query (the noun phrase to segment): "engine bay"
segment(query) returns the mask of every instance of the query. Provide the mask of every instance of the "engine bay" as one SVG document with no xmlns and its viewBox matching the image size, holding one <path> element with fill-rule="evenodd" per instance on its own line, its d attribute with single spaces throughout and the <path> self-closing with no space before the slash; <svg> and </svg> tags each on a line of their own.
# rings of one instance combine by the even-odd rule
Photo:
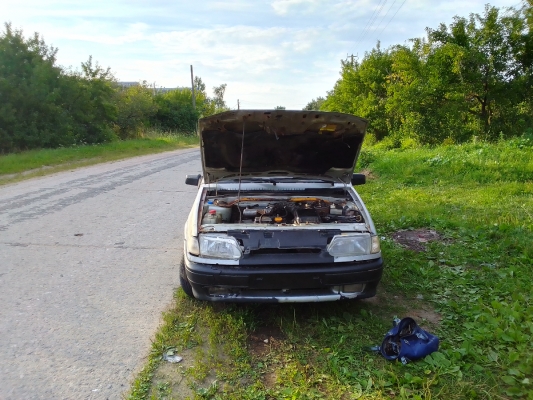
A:
<svg viewBox="0 0 533 400">
<path fill-rule="evenodd" d="M 327 197 L 317 197 L 281 196 L 242 196 L 238 198 L 234 196 L 221 197 L 217 196 L 207 196 L 203 202 L 201 225 L 222 223 L 231 224 L 252 224 L 291 225 L 295 226 L 315 224 L 340 223 L 365 223 L 364 217 L 355 202 L 345 198 Z"/>
</svg>

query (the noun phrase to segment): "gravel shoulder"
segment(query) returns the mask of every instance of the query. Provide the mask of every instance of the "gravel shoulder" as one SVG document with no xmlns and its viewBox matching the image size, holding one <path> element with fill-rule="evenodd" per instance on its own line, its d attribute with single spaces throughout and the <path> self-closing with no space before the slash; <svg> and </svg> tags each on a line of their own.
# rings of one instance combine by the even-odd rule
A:
<svg viewBox="0 0 533 400">
<path fill-rule="evenodd" d="M 119 399 L 143 364 L 150 347 L 150 340 L 159 325 L 161 312 L 171 303 L 173 291 L 178 285 L 177 267 L 182 247 L 182 227 L 197 189 L 184 184 L 184 174 L 200 172 L 201 167 L 198 149 L 186 149 L 98 165 L 25 181 L 0 187 L 0 329 L 0 399 L 30 398 L 35 399 Z"/>
</svg>

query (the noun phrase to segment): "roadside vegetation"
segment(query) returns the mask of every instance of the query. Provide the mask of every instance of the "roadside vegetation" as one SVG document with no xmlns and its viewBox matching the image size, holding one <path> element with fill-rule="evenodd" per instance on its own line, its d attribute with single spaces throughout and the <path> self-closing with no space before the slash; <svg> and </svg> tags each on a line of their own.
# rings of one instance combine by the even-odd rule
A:
<svg viewBox="0 0 533 400">
<path fill-rule="evenodd" d="M 0 156 L 0 185 L 47 174 L 94 164 L 149 154 L 196 146 L 198 145 L 198 137 L 194 135 L 163 133 L 154 130 L 146 133 L 143 138 L 116 141 L 94 145 L 83 145 L 52 149 L 46 149 L 32 150 Z"/>
<path fill-rule="evenodd" d="M 165 314 L 163 326 L 155 338 L 148 364 L 134 383 L 129 398 L 253 399 L 468 399 L 533 398 L 533 354 L 530 347 L 533 336 L 533 307 L 531 285 L 533 277 L 533 137 L 491 143 L 477 143 L 408 149 L 385 149 L 373 145 L 364 150 L 357 168 L 368 175 L 368 183 L 358 188 L 372 214 L 380 235 L 386 268 L 376 299 L 319 304 L 239 305 L 206 303 L 190 300 L 178 288 L 173 308 Z M 368 346 L 379 345 L 394 316 L 410 316 L 441 339 L 440 350 L 422 360 L 405 365 L 384 360 L 380 355 L 367 351 Z M 185 358 L 181 363 L 172 364 L 162 360 L 164 354 L 177 354 Z"/>
<path fill-rule="evenodd" d="M 6 22 L 0 36 L 0 184 L 102 162 L 197 145 L 196 126 L 198 118 L 227 110 L 224 98 L 226 84 L 214 87 L 212 98 L 207 95 L 205 83 L 197 75 L 194 80 L 196 108 L 192 104 L 192 92 L 190 88 L 162 89 L 151 87 L 145 81 L 127 85 L 121 85 L 108 69 L 101 66 L 90 57 L 82 63 L 80 70 L 65 69 L 56 63 L 57 49 L 47 45 L 38 33 L 26 38 L 21 29 L 15 29 Z"/>
<path fill-rule="evenodd" d="M 369 133 L 389 147 L 401 147 L 406 141 L 413 145 L 469 142 L 474 138 L 490 141 L 519 136 L 533 130 L 533 0 L 524 0 L 515 8 L 499 9 L 487 4 L 484 13 L 466 17 L 456 16 L 451 24 L 428 28 L 426 37 L 410 39 L 408 43 L 382 49 L 379 44 L 358 60 L 342 61 L 340 78 L 325 98 L 319 97 L 310 102 L 306 108 L 349 113 L 370 119 Z"/>
<path fill-rule="evenodd" d="M 80 70 L 67 69 L 58 65 L 56 61 L 57 49 L 47 45 L 38 33 L 28 38 L 19 30 L 6 23 L 0 34 L 0 159 L 6 154 L 44 148 L 51 149 L 66 147 L 91 145 L 143 138 L 153 130 L 194 135 L 198 118 L 227 110 L 224 100 L 225 84 L 213 88 L 214 94 L 211 98 L 206 94 L 206 85 L 199 76 L 194 79 L 196 107 L 193 107 L 192 88 L 159 89 L 150 86 L 145 82 L 123 85 L 112 75 L 109 68 L 104 68 L 90 58 L 82 63 Z"/>
</svg>

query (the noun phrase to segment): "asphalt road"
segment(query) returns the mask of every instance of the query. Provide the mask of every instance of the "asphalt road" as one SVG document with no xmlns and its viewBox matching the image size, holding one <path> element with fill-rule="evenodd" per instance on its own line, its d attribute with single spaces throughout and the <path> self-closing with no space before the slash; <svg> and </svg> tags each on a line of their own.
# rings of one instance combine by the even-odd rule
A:
<svg viewBox="0 0 533 400">
<path fill-rule="evenodd" d="M 185 174 L 201 172 L 199 149 L 188 149 L 97 165 L 0 187 L 0 399 L 120 399 L 144 363 L 150 349 L 150 341 L 161 321 L 161 314 L 171 303 L 174 289 L 179 286 L 177 268 L 183 245 L 183 226 L 197 189 L 184 184 Z"/>
</svg>

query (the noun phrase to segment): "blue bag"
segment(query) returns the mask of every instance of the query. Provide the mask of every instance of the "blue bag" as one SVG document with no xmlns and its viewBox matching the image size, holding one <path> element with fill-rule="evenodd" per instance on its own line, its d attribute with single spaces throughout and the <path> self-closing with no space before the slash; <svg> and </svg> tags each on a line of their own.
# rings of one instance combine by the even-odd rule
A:
<svg viewBox="0 0 533 400">
<path fill-rule="evenodd" d="M 420 328 L 412 318 L 407 317 L 399 321 L 395 319 L 395 326 L 387 332 L 383 341 L 380 347 L 380 353 L 388 360 L 394 360 L 399 359 L 404 365 L 408 362 L 422 358 L 438 350 L 439 342 L 439 338 Z"/>
</svg>

